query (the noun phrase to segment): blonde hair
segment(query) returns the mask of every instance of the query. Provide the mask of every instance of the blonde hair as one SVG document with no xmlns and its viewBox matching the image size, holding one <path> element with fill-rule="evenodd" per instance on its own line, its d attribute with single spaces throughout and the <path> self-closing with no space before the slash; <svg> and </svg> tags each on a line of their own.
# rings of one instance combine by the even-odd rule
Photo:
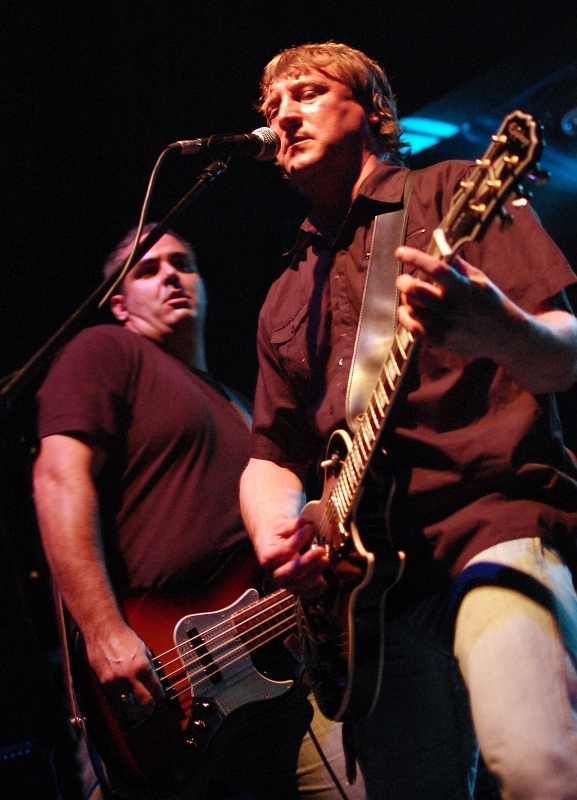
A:
<svg viewBox="0 0 577 800">
<path fill-rule="evenodd" d="M 350 90 L 354 99 L 369 113 L 373 112 L 377 114 L 379 119 L 375 126 L 375 130 L 381 155 L 396 163 L 402 163 L 403 157 L 399 151 L 407 145 L 400 140 L 402 129 L 398 121 L 395 98 L 385 73 L 378 63 L 360 51 L 345 44 L 330 41 L 319 44 L 312 43 L 290 47 L 277 54 L 266 66 L 263 72 L 260 84 L 260 100 L 257 109 L 266 116 L 266 100 L 271 83 L 282 76 L 307 71 L 312 67 L 332 73 L 346 84 Z"/>
</svg>

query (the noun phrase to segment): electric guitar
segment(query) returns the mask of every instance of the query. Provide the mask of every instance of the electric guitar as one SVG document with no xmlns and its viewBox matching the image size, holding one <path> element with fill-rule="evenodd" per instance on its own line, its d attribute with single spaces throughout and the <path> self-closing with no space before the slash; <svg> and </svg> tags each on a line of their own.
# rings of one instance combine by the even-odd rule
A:
<svg viewBox="0 0 577 800">
<path fill-rule="evenodd" d="M 239 597 L 239 587 L 254 586 L 257 571 L 256 560 L 243 557 L 232 562 L 220 575 L 216 583 L 189 597 L 174 599 L 150 593 L 126 600 L 123 605 L 127 621 L 152 652 L 154 665 L 166 694 L 164 701 L 157 702 L 152 716 L 135 724 L 130 722 L 121 706 L 107 695 L 88 663 L 82 639 L 77 633 L 70 649 L 73 685 L 88 733 L 107 769 L 113 786 L 115 781 L 144 797 L 165 796 L 193 777 L 220 726 L 231 724 L 230 716 L 247 704 L 277 698 L 289 691 L 295 681 L 271 679 L 257 669 L 251 658 L 264 646 L 291 632 L 296 626 L 295 597 L 284 589 L 259 599 L 257 589 L 249 588 Z"/>
<path fill-rule="evenodd" d="M 402 574 L 405 556 L 393 547 L 387 531 L 386 513 L 364 520 L 358 506 L 375 475 L 388 474 L 390 478 L 385 487 L 394 489 L 394 474 L 388 463 L 384 443 L 394 403 L 415 350 L 415 340 L 410 332 L 398 325 L 390 353 L 386 359 L 358 430 L 352 439 L 344 429 L 332 434 L 322 466 L 325 470 L 325 482 L 321 500 L 307 503 L 302 513 L 313 519 L 319 529 L 315 544 L 324 548 L 329 559 L 328 588 L 314 601 L 301 600 L 299 612 L 306 668 L 317 703 L 324 714 L 334 720 L 358 719 L 368 715 L 374 707 L 380 688 L 384 655 L 383 641 L 385 596 Z M 539 126 L 531 116 L 517 110 L 506 117 L 486 152 L 455 192 L 446 215 L 435 232 L 426 252 L 448 260 L 464 243 L 480 238 L 491 221 L 498 215 L 504 223 L 512 221 L 502 205 L 507 197 L 517 195 L 514 203 L 526 204 L 520 182 L 524 177 L 537 182 L 547 179 L 536 164 L 542 149 Z M 419 270 L 419 277 L 426 281 L 426 275 Z"/>
</svg>

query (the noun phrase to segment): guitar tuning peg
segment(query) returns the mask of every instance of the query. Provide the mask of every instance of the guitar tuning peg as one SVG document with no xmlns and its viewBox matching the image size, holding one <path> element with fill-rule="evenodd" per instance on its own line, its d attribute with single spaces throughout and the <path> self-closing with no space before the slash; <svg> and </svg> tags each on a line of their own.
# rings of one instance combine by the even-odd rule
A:
<svg viewBox="0 0 577 800">
<path fill-rule="evenodd" d="M 515 199 L 510 202 L 514 206 L 519 207 L 527 205 L 533 195 L 532 191 L 528 187 L 521 183 L 518 183 L 514 190 Z"/>
<path fill-rule="evenodd" d="M 513 224 L 514 218 L 506 209 L 502 204 L 498 209 L 497 213 L 503 230 L 507 229 Z"/>
</svg>

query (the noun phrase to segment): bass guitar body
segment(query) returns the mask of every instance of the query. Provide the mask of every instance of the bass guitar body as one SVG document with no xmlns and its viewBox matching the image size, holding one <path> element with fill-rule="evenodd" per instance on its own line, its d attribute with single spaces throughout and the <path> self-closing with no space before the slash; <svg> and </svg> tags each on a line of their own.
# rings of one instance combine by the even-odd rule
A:
<svg viewBox="0 0 577 800">
<path fill-rule="evenodd" d="M 246 705 L 279 697 L 290 690 L 295 681 L 268 677 L 254 665 L 265 663 L 257 657 L 269 645 L 282 647 L 282 637 L 296 628 L 296 609 L 294 596 L 283 590 L 260 599 L 256 588 L 241 589 L 256 583 L 257 566 L 251 556 L 231 564 L 220 576 L 217 582 L 190 596 L 173 598 L 150 592 L 124 601 L 126 619 L 152 653 L 154 666 L 165 691 L 165 700 L 156 703 L 153 716 L 132 724 L 119 705 L 105 692 L 88 663 L 82 638 L 76 633 L 70 649 L 73 684 L 87 731 L 106 767 L 112 787 L 124 788 L 142 798 L 165 797 L 185 783 L 190 784 L 205 759 L 210 743 L 223 725 L 234 725 L 235 712 Z"/>
</svg>

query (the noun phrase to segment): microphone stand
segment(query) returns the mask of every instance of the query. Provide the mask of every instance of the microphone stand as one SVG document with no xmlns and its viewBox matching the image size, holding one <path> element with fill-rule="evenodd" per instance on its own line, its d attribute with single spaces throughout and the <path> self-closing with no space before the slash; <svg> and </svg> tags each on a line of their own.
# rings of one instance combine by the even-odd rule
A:
<svg viewBox="0 0 577 800">
<path fill-rule="evenodd" d="M 114 273 L 103 280 L 97 288 L 33 356 L 19 369 L 4 378 L 0 384 L 0 412 L 6 413 L 10 411 L 15 400 L 32 381 L 45 368 L 61 346 L 79 330 L 88 313 L 101 304 L 119 280 L 119 273 Z M 201 171 L 192 187 L 138 245 L 134 252 L 131 264 L 135 265 L 169 228 L 172 223 L 199 194 L 219 176 L 224 173 L 228 165 L 227 161 L 218 160 L 211 163 Z"/>
</svg>

